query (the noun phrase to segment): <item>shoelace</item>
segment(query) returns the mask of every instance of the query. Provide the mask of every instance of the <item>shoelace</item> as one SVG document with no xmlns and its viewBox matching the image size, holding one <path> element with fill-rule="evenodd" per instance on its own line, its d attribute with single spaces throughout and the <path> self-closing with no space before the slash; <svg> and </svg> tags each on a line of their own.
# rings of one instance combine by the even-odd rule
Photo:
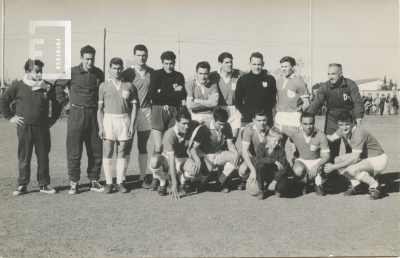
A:
<svg viewBox="0 0 400 258">
<path fill-rule="evenodd" d="M 17 191 L 21 191 L 22 190 L 24 186 L 23 187 L 22 185 L 18 187 L 17 190 Z"/>
</svg>

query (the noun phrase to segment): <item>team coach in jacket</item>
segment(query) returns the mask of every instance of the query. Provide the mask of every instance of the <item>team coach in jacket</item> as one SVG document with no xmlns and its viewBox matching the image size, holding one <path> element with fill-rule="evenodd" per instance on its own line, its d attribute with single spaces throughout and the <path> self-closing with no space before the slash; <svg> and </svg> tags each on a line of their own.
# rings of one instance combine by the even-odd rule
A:
<svg viewBox="0 0 400 258">
<path fill-rule="evenodd" d="M 364 108 L 357 84 L 352 80 L 343 77 L 342 65 L 340 64 L 333 63 L 329 65 L 328 72 L 329 81 L 321 84 L 314 99 L 307 112 L 316 115 L 323 104 L 326 101 L 327 108 L 324 132 L 327 135 L 333 135 L 339 128 L 337 118 L 339 113 L 343 111 L 349 111 L 356 119 L 358 126 L 361 126 L 361 121 L 364 115 Z M 333 142 L 329 142 L 329 145 L 331 157 L 331 162 L 334 163 L 334 159 L 339 155 L 341 140 Z M 351 147 L 346 145 L 346 153 L 351 153 Z"/>
</svg>

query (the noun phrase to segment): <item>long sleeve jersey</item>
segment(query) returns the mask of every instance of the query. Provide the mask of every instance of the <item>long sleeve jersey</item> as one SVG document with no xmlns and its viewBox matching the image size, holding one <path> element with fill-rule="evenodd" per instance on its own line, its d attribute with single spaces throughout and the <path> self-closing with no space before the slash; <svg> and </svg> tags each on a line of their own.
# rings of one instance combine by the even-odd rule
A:
<svg viewBox="0 0 400 258">
<path fill-rule="evenodd" d="M 64 108 L 68 103 L 68 99 L 64 90 L 67 86 L 69 93 L 69 100 L 71 104 L 78 106 L 90 108 L 97 108 L 98 102 L 99 87 L 102 82 L 104 82 L 104 74 L 98 67 L 94 67 L 89 71 L 85 71 L 82 66 L 82 64 L 78 65 L 78 66 L 71 68 L 71 80 L 63 79 L 57 80 L 55 84 L 57 99 Z"/>
<path fill-rule="evenodd" d="M 160 69 L 153 72 L 151 76 L 149 88 L 148 95 L 151 100 L 153 105 L 167 105 L 176 107 L 180 106 L 181 101 L 185 99 L 187 95 L 185 87 L 185 83 L 184 76 L 180 72 L 174 71 L 168 74 L 164 69 Z M 175 91 L 175 88 L 179 86 L 183 88 L 179 91 Z"/>
<path fill-rule="evenodd" d="M 33 91 L 31 86 L 26 85 L 22 80 L 14 83 L 1 95 L 0 102 L 0 106 L 4 117 L 10 120 L 13 116 L 9 105 L 15 100 L 16 104 L 16 115 L 22 117 L 23 117 L 23 124 L 30 125 L 46 124 L 48 120 L 49 106 L 49 100 L 51 101 L 52 109 L 52 119 L 57 120 L 61 113 L 61 106 L 56 99 L 54 86 L 51 85 L 50 90 L 41 89 Z"/>
<path fill-rule="evenodd" d="M 343 111 L 348 111 L 353 112 L 356 119 L 363 118 L 365 110 L 364 109 L 364 105 L 361 98 L 357 84 L 353 81 L 349 79 L 342 77 L 341 81 L 339 86 L 335 86 L 329 81 L 321 84 L 313 101 L 307 111 L 308 112 L 314 115 L 316 115 L 323 104 L 325 100 L 327 104 L 327 115 L 331 114 L 336 115 Z"/>
<path fill-rule="evenodd" d="M 257 109 L 272 110 L 276 103 L 276 97 L 277 93 L 276 82 L 275 78 L 271 75 L 265 69 L 259 74 L 255 74 L 251 72 L 241 76 L 237 82 L 235 94 L 235 105 L 242 115 L 242 122 L 252 122 L 252 118 L 254 113 Z"/>
</svg>

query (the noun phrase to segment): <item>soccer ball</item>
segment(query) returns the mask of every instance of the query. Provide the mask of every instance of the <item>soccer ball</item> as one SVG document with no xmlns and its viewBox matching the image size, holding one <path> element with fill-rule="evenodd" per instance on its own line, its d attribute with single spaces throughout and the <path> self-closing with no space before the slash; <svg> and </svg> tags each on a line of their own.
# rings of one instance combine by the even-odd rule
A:
<svg viewBox="0 0 400 258">
<path fill-rule="evenodd" d="M 259 189 L 257 180 L 253 181 L 255 182 L 249 182 L 249 180 L 246 184 L 246 191 L 249 195 L 253 196 L 256 196 L 260 191 L 260 189 Z"/>
</svg>

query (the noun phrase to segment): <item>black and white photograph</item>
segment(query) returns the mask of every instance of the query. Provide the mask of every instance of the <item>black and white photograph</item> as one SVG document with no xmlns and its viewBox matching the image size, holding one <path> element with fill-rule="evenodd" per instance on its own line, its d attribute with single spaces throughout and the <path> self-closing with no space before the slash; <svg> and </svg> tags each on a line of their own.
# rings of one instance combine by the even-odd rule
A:
<svg viewBox="0 0 400 258">
<path fill-rule="evenodd" d="M 0 258 L 96 257 L 400 257 L 400 120 L 398 99 L 400 95 L 400 43 L 400 0 L 102 0 L 0 0 L 1 17 L 0 76 Z"/>
</svg>

